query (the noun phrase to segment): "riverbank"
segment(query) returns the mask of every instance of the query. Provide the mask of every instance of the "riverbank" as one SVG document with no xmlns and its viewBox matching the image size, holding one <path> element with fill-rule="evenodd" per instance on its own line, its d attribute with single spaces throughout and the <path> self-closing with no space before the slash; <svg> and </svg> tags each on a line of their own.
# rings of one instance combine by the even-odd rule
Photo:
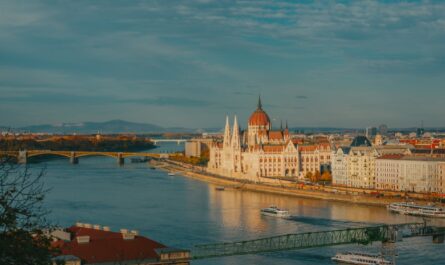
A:
<svg viewBox="0 0 445 265">
<path fill-rule="evenodd" d="M 158 168 L 164 170 L 177 173 L 187 177 L 224 187 L 229 188 L 259 192 L 292 196 L 305 198 L 325 200 L 354 203 L 367 205 L 382 206 L 382 207 L 394 202 L 399 202 L 404 200 L 404 198 L 387 196 L 377 196 L 365 193 L 361 193 L 354 191 L 347 194 L 344 192 L 345 188 L 329 187 L 330 191 L 302 188 L 297 185 L 280 181 L 278 185 L 275 185 L 263 183 L 243 182 L 237 179 L 230 178 L 212 175 L 202 170 L 197 170 L 187 166 L 187 167 L 173 161 L 165 161 L 163 165 L 157 164 Z M 412 200 L 426 201 L 416 198 L 409 198 Z"/>
</svg>

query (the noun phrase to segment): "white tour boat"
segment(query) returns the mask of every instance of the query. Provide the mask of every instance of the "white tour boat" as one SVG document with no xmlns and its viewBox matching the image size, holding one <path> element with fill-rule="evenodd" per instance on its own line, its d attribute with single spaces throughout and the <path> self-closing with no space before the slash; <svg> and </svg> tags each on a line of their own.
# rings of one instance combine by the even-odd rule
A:
<svg viewBox="0 0 445 265">
<path fill-rule="evenodd" d="M 401 202 L 397 203 L 392 203 L 387 206 L 387 209 L 390 211 L 402 214 L 419 216 L 428 217 L 432 217 L 445 218 L 445 211 L 443 208 L 432 206 L 428 206 L 418 205 L 412 202 Z"/>
<path fill-rule="evenodd" d="M 274 206 L 270 206 L 270 207 L 262 209 L 261 208 L 261 213 L 262 215 L 278 217 L 285 218 L 290 216 L 289 212 L 288 211 L 283 209 L 279 209 L 278 207 Z"/>
<path fill-rule="evenodd" d="M 365 265 L 393 265 L 393 263 L 389 261 L 384 259 L 382 256 L 378 255 L 365 253 L 351 252 L 346 252 L 342 253 L 337 253 L 333 258 L 332 256 L 331 260 L 339 264 L 344 264 Z"/>
<path fill-rule="evenodd" d="M 168 176 L 175 176 L 175 173 L 171 172 L 170 173 L 169 171 Z"/>
</svg>

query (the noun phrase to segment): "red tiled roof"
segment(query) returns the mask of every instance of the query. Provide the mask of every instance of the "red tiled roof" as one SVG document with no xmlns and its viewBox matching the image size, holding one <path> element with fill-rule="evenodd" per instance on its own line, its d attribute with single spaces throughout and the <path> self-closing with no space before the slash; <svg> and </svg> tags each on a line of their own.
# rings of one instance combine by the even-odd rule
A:
<svg viewBox="0 0 445 265">
<path fill-rule="evenodd" d="M 267 126 L 270 124 L 270 120 L 269 117 L 266 112 L 259 108 L 260 109 L 258 109 L 251 114 L 253 115 L 250 116 L 248 124 L 250 125 L 257 126 Z"/>
<path fill-rule="evenodd" d="M 378 159 L 385 159 L 398 160 L 403 158 L 405 156 L 402 154 L 386 154 L 388 155 L 384 155 L 377 158 Z"/>
<path fill-rule="evenodd" d="M 269 131 L 269 139 L 272 140 L 279 140 L 283 139 L 283 135 L 281 131 Z"/>
<path fill-rule="evenodd" d="M 314 145 L 299 145 L 298 148 L 299 151 L 314 151 L 318 149 L 318 146 Z"/>
<path fill-rule="evenodd" d="M 292 139 L 292 142 L 295 144 L 303 144 L 304 143 L 304 139 L 296 138 L 297 139 Z"/>
<path fill-rule="evenodd" d="M 69 242 L 59 241 L 53 243 L 53 247 L 58 247 L 61 251 L 60 255 L 73 255 L 79 257 L 83 262 L 87 263 L 120 262 L 130 260 L 157 259 L 158 256 L 154 249 L 162 248 L 166 248 L 166 246 L 142 236 L 137 236 L 133 239 L 128 240 L 124 240 L 121 233 L 99 230 L 74 226 L 72 226 L 66 230 L 72 234 L 72 241 Z M 90 236 L 90 242 L 78 244 L 76 238 L 78 236 Z"/>
<path fill-rule="evenodd" d="M 285 146 L 283 145 L 264 145 L 263 148 L 264 152 L 270 152 L 268 153 L 278 152 L 282 152 L 284 150 Z"/>
</svg>

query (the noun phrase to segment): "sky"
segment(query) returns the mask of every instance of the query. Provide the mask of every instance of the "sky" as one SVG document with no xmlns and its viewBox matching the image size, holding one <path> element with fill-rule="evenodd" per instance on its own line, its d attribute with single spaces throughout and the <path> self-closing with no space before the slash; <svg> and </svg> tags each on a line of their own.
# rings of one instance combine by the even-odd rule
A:
<svg viewBox="0 0 445 265">
<path fill-rule="evenodd" d="M 120 119 L 169 127 L 177 126 L 191 128 L 223 127 L 226 115 L 237 115 L 244 128 L 249 115 L 256 109 L 257 97 L 261 94 L 263 106 L 276 126 L 280 120 L 288 120 L 291 127 L 348 127 L 360 128 L 384 123 L 391 127 L 419 126 L 422 119 L 426 127 L 445 126 L 444 104 L 445 92 L 445 1 L 226 1 L 222 0 L 158 1 L 106 0 L 84 1 L 0 0 L 0 126 L 15 126 L 68 122 L 101 121 Z"/>
</svg>

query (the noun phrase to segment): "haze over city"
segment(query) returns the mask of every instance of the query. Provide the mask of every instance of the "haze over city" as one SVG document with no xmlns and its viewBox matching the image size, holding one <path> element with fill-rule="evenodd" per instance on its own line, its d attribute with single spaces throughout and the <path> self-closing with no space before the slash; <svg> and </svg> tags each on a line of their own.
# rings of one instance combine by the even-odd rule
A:
<svg viewBox="0 0 445 265">
<path fill-rule="evenodd" d="M 442 111 L 445 79 L 445 3 L 441 1 L 278 1 L 217 1 L 206 0 L 184 1 L 28 1 L 2 0 L 0 7 L 0 126 L 15 126 L 67 122 L 102 121 L 117 119 L 155 124 L 168 127 L 178 126 L 190 128 L 221 127 L 225 114 L 237 114 L 244 125 L 260 94 L 275 126 L 280 119 L 288 119 L 290 126 L 327 126 L 363 128 L 370 125 L 387 124 L 391 127 L 416 127 L 422 119 L 427 127 L 444 126 L 445 118 Z"/>
</svg>

